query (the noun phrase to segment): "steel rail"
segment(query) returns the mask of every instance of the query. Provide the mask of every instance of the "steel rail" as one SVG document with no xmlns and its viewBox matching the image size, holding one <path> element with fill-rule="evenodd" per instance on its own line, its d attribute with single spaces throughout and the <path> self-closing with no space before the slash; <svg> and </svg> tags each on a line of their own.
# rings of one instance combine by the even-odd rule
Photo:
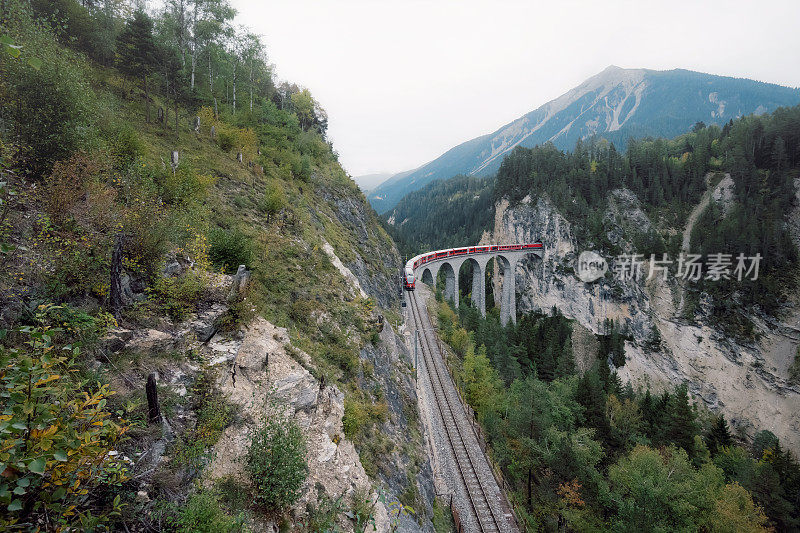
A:
<svg viewBox="0 0 800 533">
<path fill-rule="evenodd" d="M 423 356 L 427 366 L 432 369 L 429 372 L 435 400 L 440 413 L 461 480 L 464 485 L 475 520 L 482 532 L 487 533 L 495 531 L 500 532 L 505 531 L 500 525 L 506 523 L 505 519 L 499 520 L 492 505 L 483 482 L 470 453 L 462 433 L 464 429 L 455 414 L 450 396 L 446 391 L 442 375 L 443 371 L 436 358 L 429 335 L 433 328 L 425 328 L 416 295 L 409 294 L 415 327 L 421 331 L 424 341 L 421 345 Z M 467 477 L 476 479 L 474 484 L 467 481 Z M 463 409 L 459 402 L 457 409 Z M 471 425 L 467 430 L 472 431 Z M 466 421 L 466 412 L 463 417 Z"/>
</svg>

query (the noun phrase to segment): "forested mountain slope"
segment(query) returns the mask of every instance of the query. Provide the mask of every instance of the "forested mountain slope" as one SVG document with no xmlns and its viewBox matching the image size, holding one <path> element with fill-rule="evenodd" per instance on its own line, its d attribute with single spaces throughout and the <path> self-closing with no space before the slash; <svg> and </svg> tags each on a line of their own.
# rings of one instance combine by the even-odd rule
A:
<svg viewBox="0 0 800 533">
<path fill-rule="evenodd" d="M 272 528 L 364 530 L 372 521 L 379 528 L 429 529 L 433 498 L 430 471 L 422 450 L 410 362 L 388 321 L 397 322 L 399 253 L 357 186 L 346 176 L 326 138 L 326 115 L 307 90 L 286 83 L 277 87 L 260 41 L 232 24 L 233 10 L 225 1 L 167 2 L 155 17 L 119 4 L 36 1 L 0 3 L 0 378 L 4 409 L 0 424 L 0 529 L 174 531 L 264 531 Z"/>
<path fill-rule="evenodd" d="M 412 171 L 398 175 L 369 193 L 369 200 L 379 213 L 388 212 L 406 193 L 419 189 L 432 181 L 449 178 L 458 174 L 485 176 L 494 174 L 507 154 L 516 146 L 531 147 L 551 142 L 559 149 L 571 149 L 577 140 L 586 140 L 595 136 L 613 141 L 617 146 L 625 146 L 628 138 L 671 137 L 687 132 L 696 122 L 723 125 L 730 120 L 753 113 L 760 114 L 800 102 L 800 90 L 766 83 L 683 70 L 658 71 L 643 69 L 627 69 L 611 66 L 558 98 L 490 134 L 466 142 L 453 148 L 438 158 Z"/>
<path fill-rule="evenodd" d="M 382 216 L 406 255 L 414 255 L 420 251 L 446 248 L 458 246 L 464 242 L 477 242 L 493 218 L 493 179 L 458 176 L 451 179 L 434 182 L 405 196 L 396 207 Z"/>
</svg>

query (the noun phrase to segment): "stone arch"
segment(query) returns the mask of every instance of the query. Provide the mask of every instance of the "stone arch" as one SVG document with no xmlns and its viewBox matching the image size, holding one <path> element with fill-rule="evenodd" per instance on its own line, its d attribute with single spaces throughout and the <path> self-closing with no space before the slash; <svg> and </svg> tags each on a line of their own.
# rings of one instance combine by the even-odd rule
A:
<svg viewBox="0 0 800 533">
<path fill-rule="evenodd" d="M 500 296 L 501 292 L 497 289 L 501 287 L 498 283 L 499 277 L 498 273 L 499 273 L 498 261 L 496 260 L 494 254 L 485 258 L 484 267 L 484 303 L 488 302 L 490 308 L 497 307 L 500 305 Z M 484 309 L 487 307 L 484 304 Z"/>
<path fill-rule="evenodd" d="M 433 287 L 434 283 L 434 277 L 429 267 L 424 267 L 421 277 L 421 281 L 429 286 Z"/>
<path fill-rule="evenodd" d="M 516 274 L 519 278 L 521 282 L 518 288 L 518 292 L 521 297 L 526 296 L 531 296 L 534 291 L 538 289 L 534 280 L 543 277 L 543 254 L 538 251 L 532 251 L 519 254 L 517 261 Z M 527 305 L 520 303 L 520 312 L 527 312 L 533 310 Z M 526 301 L 523 297 L 521 302 Z"/>
<path fill-rule="evenodd" d="M 487 286 L 486 282 L 487 266 L 493 257 L 490 256 L 476 256 L 465 258 L 461 264 L 460 272 L 465 264 L 471 270 L 471 274 L 467 273 L 467 282 L 470 288 L 470 299 L 475 308 L 479 310 L 483 317 L 486 313 L 486 298 Z"/>
<path fill-rule="evenodd" d="M 444 293 L 443 293 L 445 300 L 451 300 L 457 309 L 458 305 L 458 279 L 453 266 L 450 262 L 444 261 L 439 268 L 439 273 L 441 273 L 444 278 Z"/>
<path fill-rule="evenodd" d="M 462 291 L 461 296 L 468 296 L 471 289 L 471 275 L 475 262 L 475 258 L 467 257 L 458 262 L 459 285 Z"/>
</svg>

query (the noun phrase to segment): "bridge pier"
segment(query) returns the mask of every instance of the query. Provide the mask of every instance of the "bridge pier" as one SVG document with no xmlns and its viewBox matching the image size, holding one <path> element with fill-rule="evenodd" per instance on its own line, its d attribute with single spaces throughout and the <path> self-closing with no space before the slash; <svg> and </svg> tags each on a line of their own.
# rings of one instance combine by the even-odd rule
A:
<svg viewBox="0 0 800 533">
<path fill-rule="evenodd" d="M 486 313 L 486 306 L 485 302 L 486 296 L 486 268 L 490 258 L 486 257 L 478 259 L 473 259 L 473 265 L 471 299 L 476 308 L 480 311 L 481 316 L 485 317 Z"/>
<path fill-rule="evenodd" d="M 513 258 L 498 257 L 501 259 L 500 263 L 503 270 L 501 305 L 501 324 L 505 326 L 510 320 L 516 325 L 516 305 L 515 282 L 515 274 L 517 259 Z"/>
</svg>

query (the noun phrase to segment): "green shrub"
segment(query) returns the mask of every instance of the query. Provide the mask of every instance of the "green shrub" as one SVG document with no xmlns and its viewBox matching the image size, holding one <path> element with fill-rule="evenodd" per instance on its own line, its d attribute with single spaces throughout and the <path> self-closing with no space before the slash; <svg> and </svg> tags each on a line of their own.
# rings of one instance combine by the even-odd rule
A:
<svg viewBox="0 0 800 533">
<path fill-rule="evenodd" d="M 25 61 L 17 60 L 4 60 L 3 73 L 0 77 L 0 91 L 4 93 L 1 117 L 9 121 L 7 128 L 12 133 L 19 150 L 18 160 L 36 177 L 46 177 L 55 161 L 65 159 L 87 141 L 96 98 L 76 57 L 71 53 L 60 48 L 49 31 L 32 25 L 28 30 L 28 34 L 18 43 L 28 50 L 35 50 L 38 58 L 42 60 L 40 68 L 35 68 Z"/>
<path fill-rule="evenodd" d="M 311 158 L 307 155 L 302 156 L 298 176 L 301 180 L 306 181 L 310 179 L 312 171 Z"/>
<path fill-rule="evenodd" d="M 215 481 L 214 488 L 218 496 L 219 501 L 228 509 L 247 509 L 252 502 L 252 500 L 249 487 L 231 474 L 228 474 Z"/>
<path fill-rule="evenodd" d="M 345 507 L 342 501 L 343 495 L 334 499 L 319 490 L 316 507 L 308 503 L 307 508 L 308 514 L 304 522 L 304 530 L 311 532 L 327 532 L 338 531 L 336 522 L 339 516 L 344 513 Z"/>
<path fill-rule="evenodd" d="M 159 180 L 159 185 L 161 189 L 161 195 L 165 203 L 175 205 L 184 205 L 194 201 L 202 201 L 206 196 L 207 191 L 213 181 L 209 176 L 203 175 L 198 175 L 196 171 L 189 165 L 182 161 L 175 171 L 168 170 L 162 173 Z"/>
<path fill-rule="evenodd" d="M 134 129 L 127 125 L 119 129 L 114 137 L 110 145 L 111 152 L 114 162 L 115 168 L 122 169 L 130 165 L 139 158 L 145 156 L 145 148 Z"/>
<path fill-rule="evenodd" d="M 348 440 L 354 440 L 365 430 L 371 425 L 385 421 L 388 417 L 388 406 L 386 402 L 382 400 L 371 401 L 355 399 L 349 394 L 345 399 L 344 405 L 343 424 L 343 428 L 345 436 Z"/>
<path fill-rule="evenodd" d="M 357 369 L 359 362 L 358 356 L 353 350 L 345 346 L 335 344 L 328 346 L 326 355 L 328 360 L 336 365 L 347 374 L 350 375 Z"/>
<path fill-rule="evenodd" d="M 255 501 L 270 510 L 282 510 L 296 502 L 300 495 L 302 486 L 308 474 L 308 466 L 305 459 L 306 447 L 306 440 L 295 420 L 279 417 L 267 422 L 252 434 L 250 447 L 246 457 L 246 470 L 255 489 Z"/>
<path fill-rule="evenodd" d="M 376 528 L 375 519 L 375 504 L 368 490 L 364 488 L 356 488 L 353 492 L 350 499 L 350 508 L 354 523 L 356 533 L 363 533 L 370 525 L 374 529 Z"/>
<path fill-rule="evenodd" d="M 179 511 L 174 521 L 175 531 L 179 533 L 232 533 L 244 530 L 243 516 L 235 517 L 227 515 L 220 507 L 218 499 L 212 494 L 204 491 L 198 494 L 193 494 Z"/>
<path fill-rule="evenodd" d="M 77 340 L 85 342 L 91 342 L 106 332 L 108 328 L 116 326 L 116 321 L 113 316 L 102 311 L 95 317 L 82 310 L 74 308 L 68 305 L 48 305 L 40 308 L 37 317 L 42 324 L 55 329 L 53 337 L 57 340 L 68 339 L 73 343 Z"/>
<path fill-rule="evenodd" d="M 168 237 L 167 212 L 157 196 L 157 187 L 154 182 L 154 170 L 146 166 L 135 165 L 123 176 L 122 185 L 125 193 L 123 197 L 124 205 L 122 217 L 122 231 L 125 236 L 123 255 L 125 267 L 134 272 L 142 272 L 149 278 L 154 277 L 167 250 L 169 241 Z"/>
<path fill-rule="evenodd" d="M 275 181 L 265 192 L 260 205 L 261 209 L 267 217 L 268 223 L 272 216 L 277 214 L 287 206 L 287 200 L 283 189 L 279 182 Z"/>
<path fill-rule="evenodd" d="M 342 420 L 344 434 L 347 439 L 352 441 L 357 435 L 360 429 L 366 424 L 367 418 L 366 414 L 361 407 L 361 404 L 349 398 L 349 396 L 345 398 L 344 407 L 344 412 Z"/>
<path fill-rule="evenodd" d="M 239 265 L 245 265 L 249 267 L 252 255 L 252 245 L 249 237 L 239 229 L 233 228 L 228 230 L 217 228 L 211 232 L 209 239 L 209 258 L 215 268 L 222 269 L 228 273 L 235 273 Z"/>
<path fill-rule="evenodd" d="M 250 323 L 256 317 L 256 308 L 253 301 L 252 303 L 249 298 L 240 297 L 230 303 L 228 310 L 224 315 L 219 318 L 217 325 L 221 331 L 234 332 L 240 327 Z"/>
<path fill-rule="evenodd" d="M 107 409 L 107 398 L 113 394 L 108 384 L 86 389 L 77 376 L 78 368 L 72 361 L 80 355 L 77 347 L 54 343 L 54 335 L 61 332 L 56 328 L 33 326 L 10 332 L 16 348 L 6 348 L 0 345 L 0 388 L 3 392 L 3 419 L 0 425 L 0 467 L 4 468 L 0 481 L 0 531 L 24 529 L 26 524 L 43 524 L 46 516 L 52 530 L 88 530 L 107 520 L 110 512 L 118 512 L 121 499 L 113 497 L 113 491 L 128 479 L 125 464 L 110 458 L 108 454 L 127 430 Z M 49 321 L 44 317 L 54 308 L 42 305 L 37 311 L 36 321 L 41 325 Z"/>
<path fill-rule="evenodd" d="M 224 130 L 220 130 L 217 136 L 218 142 L 218 147 L 225 152 L 230 152 L 234 147 L 236 143 L 235 132 Z"/>
<path fill-rule="evenodd" d="M 444 504 L 438 498 L 434 500 L 433 509 L 433 516 L 432 520 L 435 533 L 449 533 L 455 530 L 455 526 L 451 512 L 448 506 Z"/>
<path fill-rule="evenodd" d="M 214 384 L 214 375 L 209 369 L 205 369 L 192 386 L 190 393 L 190 408 L 197 413 L 197 421 L 195 427 L 191 429 L 181 436 L 176 444 L 174 453 L 177 463 L 191 466 L 195 468 L 202 468 L 206 463 L 211 447 L 215 445 L 224 430 L 233 420 L 235 413 L 234 408 L 216 388 Z"/>
<path fill-rule="evenodd" d="M 312 314 L 317 306 L 313 301 L 305 299 L 298 299 L 293 302 L 288 314 L 292 320 L 297 323 L 306 325 L 310 323 Z"/>
<path fill-rule="evenodd" d="M 62 223 L 57 223 L 48 216 L 41 217 L 36 221 L 34 243 L 40 252 L 43 260 L 38 265 L 42 270 L 42 284 L 46 294 L 54 300 L 59 300 L 72 295 L 84 295 L 99 289 L 99 284 L 108 279 L 108 260 L 111 254 L 111 240 L 95 220 L 85 223 L 92 214 L 84 201 L 72 211 L 59 215 Z M 62 198 L 64 203 L 70 202 L 66 193 Z M 57 201 L 58 196 L 53 195 L 53 202 Z M 77 212 L 78 222 L 72 215 Z"/>
<path fill-rule="evenodd" d="M 196 308 L 196 304 L 203 296 L 206 290 L 206 281 L 203 273 L 194 270 L 177 277 L 161 277 L 156 280 L 151 291 L 163 311 L 174 320 L 182 320 Z"/>
</svg>

